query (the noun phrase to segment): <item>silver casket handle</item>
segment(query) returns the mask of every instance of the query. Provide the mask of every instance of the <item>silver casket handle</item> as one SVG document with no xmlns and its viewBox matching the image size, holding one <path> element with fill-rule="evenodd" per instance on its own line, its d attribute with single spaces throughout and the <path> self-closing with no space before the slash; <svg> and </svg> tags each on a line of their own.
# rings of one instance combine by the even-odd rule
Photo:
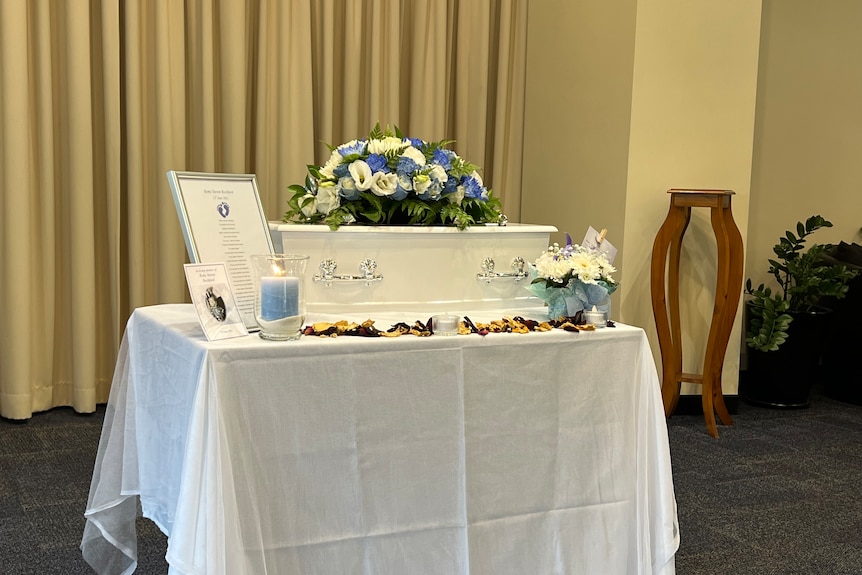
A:
<svg viewBox="0 0 862 575">
<path fill-rule="evenodd" d="M 526 269 L 526 262 L 522 257 L 518 256 L 511 261 L 511 272 L 499 272 L 495 271 L 495 263 L 492 257 L 488 257 L 484 258 L 481 263 L 482 272 L 476 273 L 477 280 L 487 283 L 497 280 L 510 280 L 518 283 L 529 275 Z"/>
<path fill-rule="evenodd" d="M 377 272 L 377 264 L 375 260 L 367 257 L 359 262 L 359 274 L 336 274 L 337 264 L 335 260 L 330 258 L 326 258 L 319 263 L 319 273 L 315 274 L 312 278 L 314 282 L 321 282 L 324 286 L 328 287 L 336 283 L 364 283 L 364 285 L 370 285 L 383 279 L 383 276 Z"/>
</svg>

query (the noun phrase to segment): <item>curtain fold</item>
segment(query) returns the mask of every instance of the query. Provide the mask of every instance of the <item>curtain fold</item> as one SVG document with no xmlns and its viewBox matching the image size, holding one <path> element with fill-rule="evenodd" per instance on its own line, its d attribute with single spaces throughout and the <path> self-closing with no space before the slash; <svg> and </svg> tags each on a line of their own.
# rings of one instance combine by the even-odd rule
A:
<svg viewBox="0 0 862 575">
<path fill-rule="evenodd" d="M 188 259 L 165 174 L 169 170 L 256 173 L 265 213 L 278 221 L 286 208 L 288 185 L 303 181 L 307 164 L 323 162 L 329 154 L 326 146 L 365 136 L 375 123 L 397 125 L 407 134 L 429 140 L 454 139 L 458 154 L 484 167 L 484 180 L 500 196 L 511 222 L 519 219 L 527 0 L 316 0 L 70 0 L 66 2 L 3 0 L 0 5 L 0 298 L 6 329 L 0 331 L 0 416 L 19 420 L 58 405 L 89 413 L 107 399 L 115 355 L 129 312 L 139 306 L 188 300 L 182 264 Z"/>
</svg>

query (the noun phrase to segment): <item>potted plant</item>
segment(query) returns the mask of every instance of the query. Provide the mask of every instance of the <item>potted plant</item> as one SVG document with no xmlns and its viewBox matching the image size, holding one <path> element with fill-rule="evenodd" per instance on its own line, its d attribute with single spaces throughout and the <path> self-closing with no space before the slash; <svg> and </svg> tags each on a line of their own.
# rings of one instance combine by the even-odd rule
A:
<svg viewBox="0 0 862 575">
<path fill-rule="evenodd" d="M 748 349 L 748 365 L 740 386 L 740 395 L 749 402 L 772 407 L 807 407 L 811 387 L 816 379 L 821 352 L 821 346 L 831 313 L 826 304 L 844 297 L 848 290 L 848 282 L 857 274 L 843 265 L 831 265 L 822 259 L 827 247 L 821 243 L 806 245 L 809 236 L 821 228 L 832 227 L 832 223 L 817 214 L 802 222 L 797 222 L 795 233 L 789 229 L 773 248 L 777 259 L 769 259 L 769 273 L 776 279 L 777 291 L 762 284 L 753 289 L 751 279 L 746 280 L 745 293 L 751 298 L 747 301 L 746 342 Z"/>
</svg>

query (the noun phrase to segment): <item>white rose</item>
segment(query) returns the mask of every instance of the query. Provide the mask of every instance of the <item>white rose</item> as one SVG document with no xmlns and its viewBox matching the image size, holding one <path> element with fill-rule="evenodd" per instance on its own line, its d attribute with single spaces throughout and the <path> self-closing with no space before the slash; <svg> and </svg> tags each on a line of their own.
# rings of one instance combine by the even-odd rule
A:
<svg viewBox="0 0 862 575">
<path fill-rule="evenodd" d="M 442 166 L 438 165 L 434 165 L 430 171 L 429 176 L 433 179 L 441 183 L 446 183 L 448 180 L 448 174 Z"/>
<path fill-rule="evenodd" d="M 326 215 L 336 209 L 340 206 L 340 197 L 338 193 L 338 189 L 334 182 L 322 182 L 318 190 L 317 197 L 317 204 L 316 208 L 319 213 Z"/>
<path fill-rule="evenodd" d="M 402 153 L 402 156 L 409 158 L 414 161 L 417 165 L 421 167 L 426 164 L 426 159 L 424 154 L 416 148 L 412 146 L 408 146 Z"/>
<path fill-rule="evenodd" d="M 387 173 L 379 172 L 374 175 L 370 189 L 376 196 L 389 196 L 395 193 L 397 186 L 397 176 L 393 173 Z"/>
<path fill-rule="evenodd" d="M 302 214 L 307 217 L 314 215 L 317 209 L 317 201 L 316 196 L 310 193 L 306 193 L 302 198 L 299 203 Z M 304 203 L 310 198 L 312 200 L 307 203 L 308 204 Z"/>
<path fill-rule="evenodd" d="M 399 175 L 398 178 L 398 183 L 402 189 L 409 192 L 413 190 L 413 180 L 407 175 Z"/>
<path fill-rule="evenodd" d="M 455 192 L 452 193 L 447 196 L 450 202 L 460 206 L 465 196 L 465 190 L 463 185 L 458 185 Z"/>
<path fill-rule="evenodd" d="M 369 165 L 364 160 L 356 160 L 350 164 L 348 170 L 355 184 L 356 188 L 362 191 L 366 191 L 372 187 L 374 176 Z"/>
</svg>

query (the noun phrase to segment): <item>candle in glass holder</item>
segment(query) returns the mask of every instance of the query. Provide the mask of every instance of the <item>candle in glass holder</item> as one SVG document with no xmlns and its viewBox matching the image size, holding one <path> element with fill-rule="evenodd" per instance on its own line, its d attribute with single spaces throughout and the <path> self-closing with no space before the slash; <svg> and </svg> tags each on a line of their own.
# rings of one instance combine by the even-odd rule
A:
<svg viewBox="0 0 862 575">
<path fill-rule="evenodd" d="M 299 315 L 299 278 L 286 276 L 269 276 L 260 278 L 260 318 L 266 321 L 272 321 L 288 317 Z"/>
<path fill-rule="evenodd" d="M 435 335 L 457 335 L 460 319 L 460 317 L 452 315 L 445 314 L 443 315 L 435 315 L 432 319 L 432 330 Z"/>
<path fill-rule="evenodd" d="M 260 327 L 259 335 L 262 339 L 276 341 L 295 340 L 300 338 L 305 315 L 304 273 L 309 256 L 285 254 L 260 254 L 251 256 L 256 269 L 255 319 Z"/>
<path fill-rule="evenodd" d="M 606 327 L 607 321 L 607 312 L 600 311 L 593 305 L 592 310 L 584 311 L 584 319 L 587 323 L 595 325 L 597 328 Z"/>
</svg>

